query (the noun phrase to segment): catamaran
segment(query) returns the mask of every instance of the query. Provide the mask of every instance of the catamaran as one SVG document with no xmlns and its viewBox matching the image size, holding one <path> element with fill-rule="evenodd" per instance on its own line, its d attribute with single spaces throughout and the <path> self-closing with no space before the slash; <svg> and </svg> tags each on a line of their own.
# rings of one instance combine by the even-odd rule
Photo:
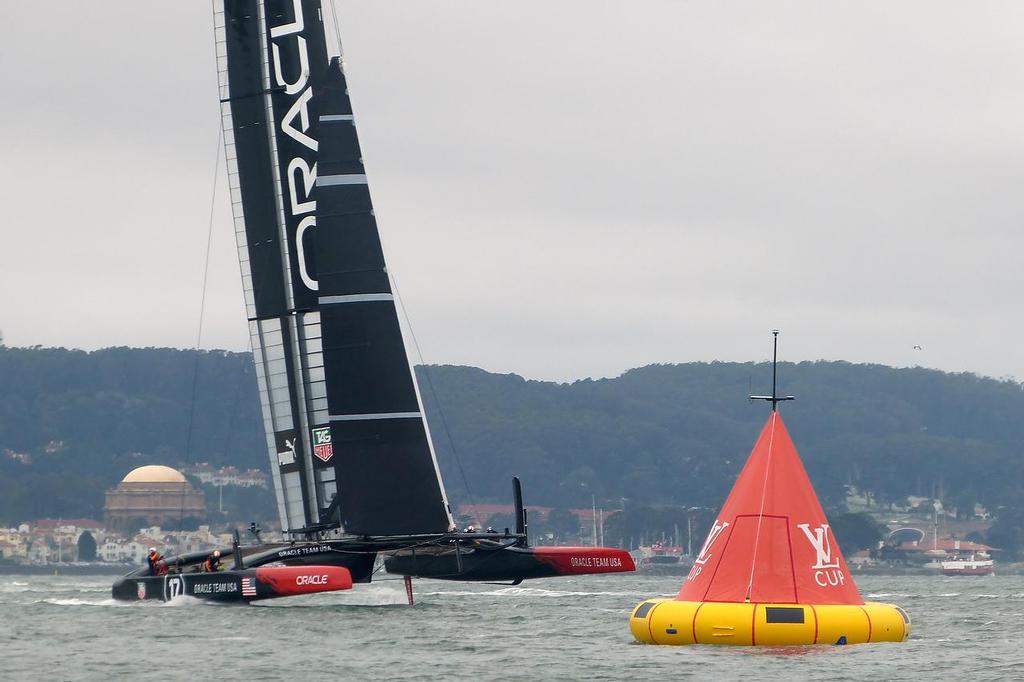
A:
<svg viewBox="0 0 1024 682">
<path fill-rule="evenodd" d="M 515 480 L 516 528 L 493 533 L 460 533 L 453 518 L 402 333 L 370 195 L 355 120 L 340 56 L 328 57 L 320 0 L 218 0 L 214 15 L 223 132 L 237 246 L 274 490 L 282 528 L 294 541 L 223 548 L 234 561 L 230 570 L 216 575 L 198 570 L 205 556 L 168 557 L 169 573 L 157 577 L 144 567 L 117 582 L 114 597 L 168 599 L 178 594 L 244 601 L 370 582 L 378 554 L 384 556 L 385 571 L 409 577 L 512 582 L 551 576 L 632 571 L 635 563 L 625 550 L 597 547 L 531 547 L 520 485 Z M 349 574 L 313 583 L 308 576 L 323 576 L 332 566 Z M 294 572 L 271 585 L 282 567 Z"/>
</svg>

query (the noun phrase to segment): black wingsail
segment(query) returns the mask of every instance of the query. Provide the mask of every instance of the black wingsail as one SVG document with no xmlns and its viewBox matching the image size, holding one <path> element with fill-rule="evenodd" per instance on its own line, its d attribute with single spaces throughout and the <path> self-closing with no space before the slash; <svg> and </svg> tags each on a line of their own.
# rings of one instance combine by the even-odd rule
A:
<svg viewBox="0 0 1024 682">
<path fill-rule="evenodd" d="M 369 534 L 396 534 L 448 530 L 451 523 L 414 378 L 409 365 L 373 211 L 345 79 L 339 60 L 334 58 L 318 95 L 322 135 L 317 178 L 317 254 L 330 427 L 338 460 L 334 466 L 340 486 L 340 519 L 348 531 Z"/>
<path fill-rule="evenodd" d="M 384 535 L 446 532 L 452 521 L 403 340 L 380 245 L 345 82 L 339 61 L 328 62 L 319 0 L 221 0 L 215 18 L 224 131 L 237 242 L 268 447 L 282 526 L 292 531 L 338 520 L 349 534 Z"/>
</svg>

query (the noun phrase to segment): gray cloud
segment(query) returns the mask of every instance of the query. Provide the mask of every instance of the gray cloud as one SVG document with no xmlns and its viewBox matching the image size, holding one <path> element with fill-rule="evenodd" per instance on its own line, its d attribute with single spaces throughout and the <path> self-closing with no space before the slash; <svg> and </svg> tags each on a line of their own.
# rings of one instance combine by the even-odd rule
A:
<svg viewBox="0 0 1024 682">
<path fill-rule="evenodd" d="M 458 362 L 547 379 L 607 375 L 647 362 L 765 358 L 770 327 L 782 327 L 786 359 L 846 359 L 1024 377 L 1019 308 L 1023 208 L 1018 198 L 1024 163 L 1024 11 L 1017 3 L 954 4 L 587 2 L 493 4 L 338 2 L 350 86 L 385 244 L 427 362 Z M 10 8 L 12 26 L 48 26 L 46 31 L 12 31 L 0 49 L 0 60 L 16 94 L 0 112 L 5 246 L 0 257 L 0 324 L 10 344 L 190 346 L 195 341 L 218 118 L 209 9 L 124 2 L 64 7 L 60 13 L 23 1 Z M 226 193 L 218 197 L 204 346 L 245 347 L 246 334 Z"/>
</svg>

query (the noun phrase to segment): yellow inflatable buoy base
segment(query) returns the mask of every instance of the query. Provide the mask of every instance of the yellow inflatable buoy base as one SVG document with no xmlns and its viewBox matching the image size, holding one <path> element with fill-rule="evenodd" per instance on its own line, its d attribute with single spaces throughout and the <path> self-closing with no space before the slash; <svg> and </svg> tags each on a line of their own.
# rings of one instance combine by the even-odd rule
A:
<svg viewBox="0 0 1024 682">
<path fill-rule="evenodd" d="M 902 642 L 908 638 L 912 628 L 910 617 L 902 608 L 890 604 L 867 602 L 862 605 L 777 604 L 722 602 L 691 602 L 668 599 L 653 599 L 642 602 L 634 609 L 630 621 L 630 629 L 637 640 L 644 643 L 670 645 L 705 644 L 751 646 L 774 646 L 828 644 L 856 644 L 874 642 Z"/>
</svg>

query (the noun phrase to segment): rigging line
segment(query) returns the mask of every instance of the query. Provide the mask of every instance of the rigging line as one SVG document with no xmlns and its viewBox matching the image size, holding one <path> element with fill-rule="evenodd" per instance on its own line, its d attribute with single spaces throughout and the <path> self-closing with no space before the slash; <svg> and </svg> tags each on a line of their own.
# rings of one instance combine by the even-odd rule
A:
<svg viewBox="0 0 1024 682">
<path fill-rule="evenodd" d="M 333 22 L 334 34 L 337 49 L 339 57 L 342 56 L 342 47 L 340 31 L 340 27 L 338 19 L 335 0 L 331 0 L 330 5 Z"/>
<path fill-rule="evenodd" d="M 427 378 L 427 383 L 441 419 L 445 434 L 461 476 L 474 515 L 478 515 L 477 506 L 466 476 L 461 460 L 455 447 L 445 415 L 436 394 L 429 371 L 426 367 L 418 341 L 398 286 L 396 277 L 390 270 L 386 269 L 389 280 L 394 290 L 394 296 L 400 307 L 415 348 L 420 363 L 424 368 L 424 373 Z M 436 457 L 436 453 L 432 453 L 432 457 L 446 506 L 446 510 L 449 517 L 454 522 L 450 506 L 451 501 L 447 498 Z M 341 54 L 341 42 L 340 29 L 337 19 L 335 0 L 330 1 L 336 38 L 340 56 Z M 382 254 L 387 262 L 387 250 L 384 237 L 378 230 Z M 409 367 L 416 383 L 415 367 Z M 427 430 L 429 441 L 429 427 L 424 416 L 424 425 Z M 371 212 L 375 216 L 377 212 Z"/>
<path fill-rule="evenodd" d="M 193 369 L 192 390 L 187 439 L 185 454 L 187 459 L 190 453 L 197 387 L 199 356 L 199 351 L 202 337 L 209 269 L 216 202 L 217 188 L 219 176 L 218 168 L 220 159 L 223 130 L 219 127 L 214 170 L 213 187 L 211 195 L 208 223 L 208 230 L 205 255 L 198 326 L 195 348 L 195 360 Z"/>
<path fill-rule="evenodd" d="M 395 297 L 399 303 L 413 342 L 420 364 L 423 368 L 429 390 L 435 404 L 450 448 L 458 469 L 475 517 L 479 520 L 479 514 L 476 503 L 460 458 L 449 428 L 445 413 L 434 388 L 430 372 L 425 362 L 402 297 L 399 291 L 397 281 L 393 273 L 390 273 L 394 288 Z"/>
<path fill-rule="evenodd" d="M 478 565 L 485 566 L 491 563 L 497 558 L 499 558 L 499 553 L 511 545 L 511 543 L 498 548 L 484 550 L 492 553 L 488 556 L 483 556 Z M 446 579 L 457 578 L 465 575 L 466 571 L 432 575 L 430 578 L 435 579 Z M 504 583 L 496 583 L 490 582 L 487 584 L 500 584 L 504 585 Z M 457 545 L 455 551 L 458 552 L 460 548 Z"/>
<path fill-rule="evenodd" d="M 194 357 L 190 404 L 187 431 L 186 445 L 184 455 L 186 464 L 190 463 L 190 457 L 195 413 L 199 362 L 200 355 L 199 351 L 202 337 L 212 240 L 219 174 L 219 167 L 223 136 L 223 127 L 218 124 L 218 135 L 213 173 L 213 179 L 208 218 L 208 230 L 205 254 L 197 335 L 194 350 Z M 178 521 L 179 531 L 184 510 L 186 494 L 186 489 L 183 485 Z"/>
<path fill-rule="evenodd" d="M 758 523 L 755 535 L 755 540 L 750 573 L 746 595 L 746 601 L 749 602 L 751 598 L 753 578 L 756 565 L 756 560 L 760 534 L 762 525 L 767 485 L 772 460 L 774 436 L 777 419 L 777 412 L 773 411 L 772 415 L 771 430 L 769 435 L 768 454 L 766 464 L 759 512 L 758 515 Z"/>
<path fill-rule="evenodd" d="M 241 374 L 236 382 L 235 392 L 230 409 L 228 413 L 227 427 L 225 431 L 224 441 L 221 449 L 222 453 L 226 453 L 230 445 L 232 438 L 234 424 L 238 415 L 237 413 L 241 400 L 243 382 L 248 375 L 247 367 L 252 367 L 251 357 L 247 361 L 243 361 L 243 368 Z"/>
<path fill-rule="evenodd" d="M 333 547 L 329 550 L 335 553 L 360 555 L 385 553 L 389 551 L 405 550 L 431 546 L 443 546 L 441 538 L 435 538 L 406 545 L 402 545 L 389 549 L 349 550 Z"/>
</svg>

